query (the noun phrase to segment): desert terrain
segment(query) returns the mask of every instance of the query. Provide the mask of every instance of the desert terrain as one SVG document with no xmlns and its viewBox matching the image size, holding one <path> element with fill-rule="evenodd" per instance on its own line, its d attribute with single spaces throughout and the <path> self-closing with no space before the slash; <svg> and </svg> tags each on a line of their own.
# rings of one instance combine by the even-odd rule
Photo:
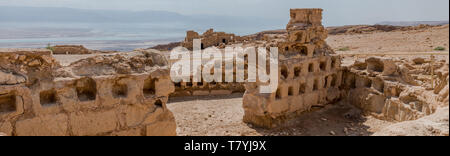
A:
<svg viewBox="0 0 450 156">
<path fill-rule="evenodd" d="M 0 49 L 0 62 L 5 62 L 1 67 L 0 87 L 5 87 L 0 92 L 0 103 L 5 105 L 0 108 L 0 135 L 147 135 L 212 136 L 375 136 L 379 135 L 398 136 L 410 135 L 449 136 L 448 87 L 449 40 L 449 25 L 437 26 L 394 27 L 384 26 L 349 26 L 328 28 L 328 37 L 321 24 L 321 19 L 313 19 L 311 29 L 298 28 L 298 23 L 305 22 L 298 16 L 290 21 L 287 30 L 267 31 L 247 36 L 240 36 L 209 30 L 202 35 L 188 30 L 185 41 L 146 49 L 137 49 L 131 52 L 98 51 L 88 50 L 81 46 L 56 46 L 30 53 L 31 49 Z M 187 48 L 192 44 L 190 39 L 200 37 L 209 39 L 204 42 L 206 46 L 216 46 L 222 49 L 227 45 L 262 46 L 279 46 L 282 55 L 296 58 L 290 49 L 300 42 L 318 47 L 315 51 L 307 48 L 295 50 L 295 55 L 310 62 L 301 72 L 294 68 L 290 76 L 286 66 L 293 60 L 285 59 L 287 63 L 280 66 L 283 83 L 295 85 L 302 94 L 312 98 L 304 99 L 300 93 L 292 93 L 292 85 L 285 91 L 278 91 L 270 97 L 279 100 L 270 108 L 257 108 L 253 102 L 265 98 L 260 95 L 252 93 L 252 84 L 235 83 L 207 84 L 171 83 L 169 76 L 170 62 L 168 58 L 169 50 L 176 46 L 183 45 Z M 293 79 L 294 75 L 299 78 L 303 74 L 309 76 L 313 75 L 315 80 L 302 82 L 308 84 L 307 89 L 297 86 L 298 79 Z M 296 100 L 285 100 L 291 103 L 284 111 L 274 112 L 285 103 L 279 101 L 292 98 L 302 98 L 302 105 L 295 109 Z M 298 9 L 291 13 L 314 12 L 318 17 L 322 10 L 308 10 Z M 100 125 L 98 129 L 85 129 L 93 125 Z M 260 116 L 256 115 L 260 109 L 267 109 Z M 305 38 L 307 31 L 315 37 Z M 303 90 L 312 90 L 311 95 Z M 308 105 L 308 101 L 315 101 Z M 75 53 L 68 52 L 74 49 Z"/>
<path fill-rule="evenodd" d="M 220 136 L 224 135 L 229 136 L 358 136 L 389 135 L 449 135 L 448 120 L 449 116 L 448 111 L 448 102 L 446 107 L 439 109 L 436 114 L 416 121 L 400 122 L 380 120 L 369 114 L 362 113 L 361 110 L 343 101 L 333 105 L 329 105 L 322 108 L 316 108 L 278 128 L 269 130 L 252 126 L 243 122 L 244 111 L 242 107 L 242 94 L 234 94 L 230 95 L 209 96 L 187 97 L 176 97 L 169 99 L 168 108 L 174 113 L 177 124 L 177 134 L 183 136 Z M 398 30 L 390 32 L 385 32 L 345 33 L 329 36 L 327 42 L 337 53 L 343 55 L 343 65 L 348 65 L 352 64 L 357 60 L 361 60 L 373 56 L 411 60 L 415 58 L 430 58 L 432 53 L 439 60 L 448 60 L 449 28 L 447 24 L 443 26 L 424 28 L 420 28 L 417 30 Z M 445 47 L 445 51 L 436 51 L 435 48 L 440 46 Z M 349 48 L 342 51 L 345 46 Z"/>
</svg>

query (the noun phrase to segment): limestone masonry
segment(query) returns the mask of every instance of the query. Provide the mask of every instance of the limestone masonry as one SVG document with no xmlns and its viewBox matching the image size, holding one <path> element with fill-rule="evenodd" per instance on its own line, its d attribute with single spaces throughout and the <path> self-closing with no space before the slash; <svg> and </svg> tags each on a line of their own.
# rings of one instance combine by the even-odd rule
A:
<svg viewBox="0 0 450 156">
<path fill-rule="evenodd" d="M 286 27 L 286 31 L 266 31 L 254 36 L 241 37 L 237 41 L 234 35 L 223 33 L 214 33 L 211 29 L 202 35 L 188 30 L 186 40 L 182 44 L 185 48 L 192 49 L 192 39 L 202 39 L 203 47 L 218 46 L 223 51 L 224 46 L 263 47 L 278 47 L 279 55 L 279 83 L 277 91 L 271 94 L 263 94 L 259 92 L 260 83 L 214 83 L 197 82 L 191 83 L 175 83 L 176 90 L 171 96 L 207 95 L 228 94 L 235 92 L 244 92 L 243 106 L 245 113 L 243 121 L 260 127 L 269 128 L 277 127 L 290 119 L 308 111 L 313 107 L 322 107 L 342 101 L 352 104 L 360 108 L 365 112 L 384 120 L 403 121 L 414 120 L 434 113 L 437 107 L 448 105 L 448 62 L 442 61 L 435 61 L 431 67 L 432 60 L 426 60 L 420 57 L 410 61 L 377 57 L 370 57 L 363 60 L 357 58 L 353 64 L 343 66 L 341 56 L 336 54 L 325 41 L 328 32 L 322 25 L 322 9 L 291 9 L 290 14 L 291 19 Z M 226 44 L 220 41 L 226 37 L 235 39 Z M 435 77 L 431 83 L 429 77 Z M 247 67 L 249 60 L 244 60 Z M 429 86 L 432 82 L 436 86 Z M 246 68 L 245 72 L 247 77 L 248 72 Z"/>
<path fill-rule="evenodd" d="M 53 54 L 91 54 L 92 52 L 84 47 L 85 46 L 79 45 L 59 45 L 51 47 Z"/>
<path fill-rule="evenodd" d="M 448 104 L 448 80 L 449 82 L 448 63 L 442 61 L 433 63 L 433 67 L 429 67 L 430 60 L 418 58 L 410 62 L 403 60 L 381 58 L 379 57 L 371 57 L 364 60 L 357 60 L 353 65 L 346 67 L 342 89 L 344 90 L 347 95 L 346 101 L 360 108 L 365 111 L 370 112 L 375 116 L 384 120 L 399 121 L 404 121 L 415 120 L 433 114 L 438 107 Z M 418 74 L 431 76 L 433 72 L 437 76 L 434 82 L 430 82 L 430 78 L 418 77 Z M 434 89 L 430 84 L 435 84 Z M 432 71 L 433 68 L 437 70 Z"/>
<path fill-rule="evenodd" d="M 21 136 L 55 135 L 60 136 L 127 135 L 147 136 L 156 135 L 176 135 L 176 127 L 173 115 L 166 107 L 168 95 L 175 90 L 169 76 L 167 63 L 163 57 L 156 53 L 142 53 L 135 56 L 123 56 L 119 55 L 107 56 L 98 56 L 78 61 L 66 67 L 60 66 L 51 55 L 51 51 L 39 50 L 17 50 L 13 51 L 0 51 L 0 131 L 6 135 Z"/>
<path fill-rule="evenodd" d="M 187 31 L 187 34 L 185 40 L 180 45 L 190 50 L 194 49 L 193 48 L 193 40 L 196 39 L 201 39 L 202 41 L 201 48 L 204 49 L 209 47 L 214 46 L 221 48 L 224 48 L 226 44 L 227 45 L 238 41 L 242 41 L 245 40 L 241 37 L 233 34 L 229 34 L 222 32 L 214 32 L 214 29 L 210 29 L 201 35 L 200 36 L 197 32 L 191 31 Z"/>
<path fill-rule="evenodd" d="M 291 19 L 287 27 L 288 35 L 288 39 L 282 42 L 278 42 L 279 54 L 279 83 L 277 91 L 272 94 L 263 94 L 259 93 L 259 83 L 247 83 L 243 106 L 245 111 L 244 121 L 258 126 L 270 128 L 274 127 L 286 120 L 311 109 L 314 106 L 322 106 L 336 101 L 341 97 L 339 87 L 341 83 L 342 73 L 340 66 L 340 57 L 334 54 L 333 50 L 324 42 L 328 34 L 321 23 L 322 13 L 322 9 L 291 9 Z"/>
<path fill-rule="evenodd" d="M 224 56 L 223 64 L 241 65 L 245 67 L 246 82 L 237 82 L 236 78 L 231 82 L 225 82 L 226 76 L 236 77 L 236 68 L 225 70 L 229 66 L 222 66 L 222 81 L 206 83 L 203 79 L 199 82 L 186 82 L 172 83 L 170 76 L 170 70 L 174 62 L 180 60 L 167 60 L 167 55 L 155 50 L 142 49 L 125 53 L 97 53 L 97 55 L 87 55 L 70 63 L 61 65 L 52 54 L 67 54 L 58 57 L 70 57 L 80 54 L 90 54 L 94 52 L 81 46 L 57 46 L 47 49 L 0 49 L 0 135 L 15 136 L 164 136 L 176 135 L 176 125 L 174 116 L 166 105 L 170 96 L 228 95 L 237 92 L 243 93 L 244 122 L 263 128 L 276 128 L 291 119 L 309 111 L 314 107 L 320 108 L 340 102 L 348 103 L 360 108 L 364 112 L 382 120 L 397 121 L 415 120 L 432 114 L 442 107 L 448 107 L 449 99 L 449 64 L 444 60 L 435 60 L 433 56 L 429 59 L 417 57 L 412 60 L 381 57 L 350 58 L 354 62 L 348 63 L 347 57 L 336 54 L 325 41 L 328 33 L 322 24 L 322 9 L 291 9 L 289 22 L 284 30 L 263 32 L 256 35 L 242 37 L 222 32 L 215 32 L 211 29 L 201 35 L 193 31 L 188 31 L 185 40 L 179 45 L 192 51 L 194 39 L 201 39 L 202 43 L 201 48 L 218 47 Z M 225 46 L 260 47 L 278 47 L 278 71 L 267 71 L 279 73 L 277 91 L 269 94 L 260 93 L 260 87 L 267 84 L 259 82 L 248 82 L 248 55 L 240 61 L 225 57 Z M 213 64 L 202 61 L 202 69 Z"/>
</svg>

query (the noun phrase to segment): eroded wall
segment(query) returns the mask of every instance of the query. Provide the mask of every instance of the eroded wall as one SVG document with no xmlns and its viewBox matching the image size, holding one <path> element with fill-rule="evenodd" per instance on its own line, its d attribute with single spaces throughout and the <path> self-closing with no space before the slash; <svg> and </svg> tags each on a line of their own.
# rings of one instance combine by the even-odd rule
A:
<svg viewBox="0 0 450 156">
<path fill-rule="evenodd" d="M 361 61 L 357 61 L 346 69 L 344 73 L 344 79 L 343 90 L 346 90 L 346 101 L 358 107 L 367 112 L 371 113 L 375 116 L 385 120 L 398 121 L 404 121 L 415 120 L 425 116 L 433 114 L 437 108 L 448 104 L 448 64 L 443 61 L 434 63 L 433 68 L 436 69 L 434 86 L 431 86 L 431 66 L 430 61 L 425 62 L 423 58 L 417 58 L 413 61 L 398 60 L 387 58 L 375 57 L 371 57 Z"/>
<path fill-rule="evenodd" d="M 53 54 L 91 54 L 92 52 L 88 49 L 81 45 L 59 45 L 51 47 Z"/>
<path fill-rule="evenodd" d="M 0 126 L 0 131 L 6 135 L 19 136 L 54 136 L 79 136 L 112 135 L 126 136 L 131 135 L 141 136 L 164 135 L 176 135 L 176 124 L 173 116 L 166 106 L 169 94 L 175 90 L 169 76 L 168 67 L 156 65 L 158 54 L 148 53 L 132 57 L 122 56 L 99 56 L 79 61 L 62 68 L 51 56 L 49 51 L 26 51 L 22 52 L 10 51 L 8 52 L 0 52 L 1 72 L 11 75 L 7 77 L 0 76 Z M 41 71 L 50 70 L 46 77 L 34 74 L 35 68 L 45 68 Z M 75 68 L 80 66 L 89 67 L 88 69 L 95 69 L 100 66 L 110 73 L 104 73 L 93 70 L 88 70 L 84 68 Z M 20 60 L 40 60 L 42 64 L 31 67 L 28 62 Z M 121 72 L 123 67 L 129 66 L 130 70 L 125 73 Z M 133 66 L 132 62 L 138 64 L 137 60 L 144 62 L 138 67 Z M 120 66 L 112 66 L 114 61 L 124 63 Z"/>
<path fill-rule="evenodd" d="M 185 40 L 181 43 L 181 46 L 186 48 L 190 50 L 193 50 L 193 40 L 196 39 L 201 39 L 201 49 L 205 49 L 213 46 L 225 48 L 225 45 L 238 41 L 242 41 L 244 39 L 243 38 L 234 34 L 230 34 L 223 32 L 214 32 L 213 28 L 208 30 L 201 35 L 200 36 L 197 32 L 191 31 L 187 31 Z"/>
<path fill-rule="evenodd" d="M 287 40 L 276 44 L 279 49 L 279 83 L 277 91 L 271 94 L 262 94 L 258 91 L 262 83 L 247 83 L 243 106 L 245 111 L 244 122 L 250 123 L 260 127 L 271 128 L 275 127 L 287 120 L 309 110 L 314 106 L 323 106 L 334 102 L 340 99 L 341 95 L 339 87 L 341 83 L 342 74 L 340 66 L 341 60 L 339 56 L 333 54 L 334 52 L 325 44 L 326 31 L 321 24 L 321 9 L 291 9 L 291 19 L 287 27 L 288 35 Z"/>
</svg>

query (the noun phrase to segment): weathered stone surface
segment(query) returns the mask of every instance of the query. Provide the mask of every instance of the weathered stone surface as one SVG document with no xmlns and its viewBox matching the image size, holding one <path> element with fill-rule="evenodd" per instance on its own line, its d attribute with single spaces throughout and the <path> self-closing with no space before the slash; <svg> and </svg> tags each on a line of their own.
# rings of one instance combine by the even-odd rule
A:
<svg viewBox="0 0 450 156">
<path fill-rule="evenodd" d="M 368 57 L 365 62 L 357 62 L 353 65 L 351 65 L 349 70 L 344 73 L 344 89 L 348 94 L 346 100 L 352 104 L 368 112 L 376 114 L 376 116 L 385 120 L 404 121 L 415 120 L 434 113 L 437 107 L 441 105 L 449 105 L 443 101 L 438 99 L 444 99 L 449 96 L 438 94 L 443 88 L 448 87 L 448 67 L 442 63 L 436 63 L 443 65 L 437 74 L 441 76 L 435 80 L 442 83 L 437 88 L 439 92 L 430 91 L 427 89 L 429 84 L 429 79 L 417 79 L 413 78 L 413 74 L 431 75 L 431 72 L 424 65 L 422 59 L 413 59 L 413 61 L 386 59 L 379 57 Z M 443 92 L 448 93 L 448 90 Z"/>
<path fill-rule="evenodd" d="M 59 45 L 51 47 L 53 54 L 90 54 L 91 52 L 83 46 L 79 45 Z"/>
<path fill-rule="evenodd" d="M 232 43 L 236 41 L 242 41 L 241 37 L 237 36 L 233 34 L 229 34 L 222 32 L 214 32 L 214 29 L 210 29 L 201 35 L 200 36 L 197 32 L 191 31 L 187 31 L 187 34 L 184 42 L 181 43 L 181 47 L 182 46 L 190 50 L 193 50 L 193 40 L 196 39 L 202 39 L 202 44 L 201 49 L 205 49 L 212 46 L 220 46 L 221 44 L 225 45 L 229 43 Z"/>
<path fill-rule="evenodd" d="M 0 72 L 0 85 L 13 85 L 23 83 L 27 80 L 22 76 L 16 75 L 9 73 L 5 73 L 1 71 Z"/>
<path fill-rule="evenodd" d="M 209 91 L 195 90 L 194 92 L 193 90 L 193 95 L 196 96 L 205 96 L 210 94 L 210 92 Z"/>
<path fill-rule="evenodd" d="M 68 129 L 68 118 L 67 116 L 63 114 L 58 114 L 60 115 L 50 115 L 35 117 L 35 118 L 18 121 L 16 124 L 16 131 L 17 135 L 22 136 L 62 136 L 67 135 Z"/>
<path fill-rule="evenodd" d="M 147 126 L 146 127 L 146 135 L 149 136 L 175 136 L 176 134 L 176 125 L 174 122 L 161 121 L 154 123 Z"/>
<path fill-rule="evenodd" d="M 322 9 L 291 9 L 291 19 L 286 29 L 288 34 L 285 40 L 275 42 L 279 52 L 279 83 L 277 91 L 268 95 L 259 94 L 259 89 L 260 83 L 246 83 L 246 89 L 243 106 L 245 111 L 244 122 L 267 128 L 273 128 L 282 123 L 306 111 L 310 110 L 312 106 L 323 106 L 334 102 L 340 99 L 341 95 L 339 88 L 341 84 L 341 77 L 340 56 L 334 55 L 334 51 L 324 42 L 327 36 L 327 32 L 322 25 Z"/>
<path fill-rule="evenodd" d="M 71 114 L 69 118 L 70 118 L 70 122 L 69 122 L 72 129 L 73 134 L 77 136 L 82 136 L 95 135 L 99 134 L 103 132 L 109 132 L 113 131 L 117 128 L 118 124 L 116 115 L 114 111 L 107 111 L 105 112 L 97 112 L 77 113 Z"/>
<path fill-rule="evenodd" d="M 212 95 L 228 95 L 232 93 L 232 91 L 228 90 L 213 90 L 209 93 Z"/>
<path fill-rule="evenodd" d="M 12 134 L 13 128 L 11 124 L 12 123 L 6 122 L 0 122 L 0 135 L 1 137 L 3 133 L 3 136 L 11 136 Z"/>
<path fill-rule="evenodd" d="M 148 51 L 136 52 L 132 55 L 126 54 L 107 56 L 96 56 L 79 60 L 67 66 L 61 66 L 52 56 L 49 50 L 12 50 L 4 51 L 0 50 L 0 131 L 2 135 L 35 136 L 64 136 L 69 135 L 80 136 L 111 135 L 147 135 L 146 127 L 151 124 L 162 122 L 168 125 L 175 123 L 172 113 L 166 109 L 166 104 L 169 94 L 174 91 L 174 87 L 170 79 L 166 59 L 158 52 Z M 175 132 L 176 127 L 172 126 L 153 127 L 153 131 L 168 131 Z M 156 135 L 165 133 L 151 133 Z M 173 128 L 169 130 L 160 128 Z"/>
</svg>

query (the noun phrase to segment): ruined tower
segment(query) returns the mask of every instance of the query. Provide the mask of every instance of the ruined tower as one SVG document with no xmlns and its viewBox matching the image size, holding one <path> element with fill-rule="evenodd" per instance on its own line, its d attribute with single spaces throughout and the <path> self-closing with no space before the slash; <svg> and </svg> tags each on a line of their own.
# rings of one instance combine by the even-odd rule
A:
<svg viewBox="0 0 450 156">
<path fill-rule="evenodd" d="M 246 83 L 246 91 L 243 101 L 243 106 L 245 111 L 244 122 L 250 123 L 261 127 L 272 128 L 289 119 L 309 110 L 314 106 L 323 106 L 339 99 L 341 95 L 338 88 L 341 84 L 342 74 L 340 67 L 341 60 L 326 43 L 327 32 L 321 23 L 322 19 L 322 9 L 290 9 L 290 21 L 286 28 L 288 33 L 287 39 L 283 42 L 278 42 L 279 56 L 279 83 L 277 91 L 271 94 L 263 94 L 259 92 L 260 83 Z"/>
</svg>

